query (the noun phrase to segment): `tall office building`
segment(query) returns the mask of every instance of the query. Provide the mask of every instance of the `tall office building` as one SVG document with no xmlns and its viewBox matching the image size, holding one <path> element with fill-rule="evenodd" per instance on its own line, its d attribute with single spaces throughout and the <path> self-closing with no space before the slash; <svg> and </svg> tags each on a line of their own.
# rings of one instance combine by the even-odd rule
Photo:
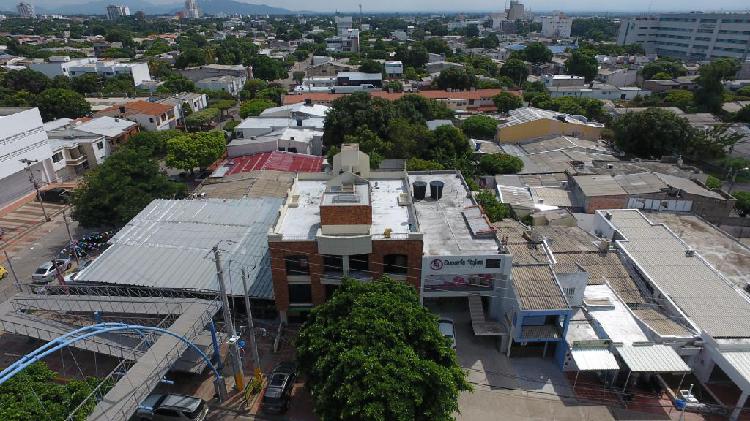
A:
<svg viewBox="0 0 750 421">
<path fill-rule="evenodd" d="M 197 3 L 197 0 L 185 0 L 185 7 L 184 18 L 195 19 L 200 18 L 200 14 Z"/>
<path fill-rule="evenodd" d="M 107 6 L 107 15 L 109 20 L 115 20 L 121 17 L 130 15 L 130 11 L 128 6 L 122 5 L 116 5 L 110 4 L 112 5 Z"/>
<path fill-rule="evenodd" d="M 541 17 L 542 25 L 542 36 L 552 38 L 569 38 L 571 34 L 572 23 L 573 19 L 565 15 L 561 12 L 550 16 Z"/>
<path fill-rule="evenodd" d="M 17 10 L 21 18 L 33 18 L 36 16 L 34 7 L 32 4 L 24 2 L 20 2 L 17 6 Z"/>
<path fill-rule="evenodd" d="M 695 13 L 673 13 L 631 18 L 621 22 L 617 41 L 619 45 L 632 44 L 641 44 L 647 53 L 673 57 L 689 60 L 708 60 L 720 57 L 728 57 L 746 60 L 750 51 L 750 13 Z"/>
<path fill-rule="evenodd" d="M 507 10 L 507 16 L 508 20 L 514 21 L 516 20 L 523 19 L 524 15 L 524 5 L 520 1 L 514 0 L 510 0 L 510 6 Z"/>
<path fill-rule="evenodd" d="M 334 18 L 337 29 L 337 36 L 346 36 L 353 27 L 353 18 L 350 16 L 335 16 Z"/>
</svg>

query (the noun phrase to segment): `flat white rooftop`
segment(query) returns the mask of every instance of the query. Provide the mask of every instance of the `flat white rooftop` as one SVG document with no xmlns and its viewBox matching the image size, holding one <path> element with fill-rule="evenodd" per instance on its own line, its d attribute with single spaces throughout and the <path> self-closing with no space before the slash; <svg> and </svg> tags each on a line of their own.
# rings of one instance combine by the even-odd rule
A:
<svg viewBox="0 0 750 421">
<path fill-rule="evenodd" d="M 469 192 L 460 175 L 454 172 L 447 173 L 409 173 L 410 185 L 417 181 L 427 182 L 427 193 L 424 200 L 414 200 L 414 206 L 423 236 L 423 250 L 425 255 L 434 256 L 498 254 L 499 246 L 496 238 L 478 238 L 474 237 L 462 213 L 465 208 L 477 205 L 469 196 Z M 436 201 L 430 197 L 430 181 L 440 181 L 444 183 L 441 199 Z"/>
<path fill-rule="evenodd" d="M 586 304 L 588 314 L 596 320 L 603 330 L 607 337 L 615 343 L 621 343 L 625 345 L 631 345 L 638 342 L 648 342 L 649 339 L 625 304 L 620 300 L 608 285 L 604 284 L 602 285 L 587 285 L 584 291 L 584 301 Z"/>
<path fill-rule="evenodd" d="M 283 218 L 277 225 L 276 232 L 282 234 L 283 240 L 314 240 L 320 225 L 320 204 L 346 206 L 348 203 L 334 203 L 335 194 L 325 194 L 326 186 L 326 180 L 297 180 L 293 188 L 292 195 L 299 195 L 296 207 L 288 207 Z M 407 234 L 414 231 L 416 225 L 411 219 L 408 205 L 399 205 L 398 199 L 401 194 L 407 192 L 404 179 L 379 179 L 370 181 L 370 198 L 372 209 L 372 224 L 370 232 L 375 236 L 381 236 L 386 229 L 390 228 L 392 238 L 400 234 Z M 357 185 L 356 194 L 359 200 L 361 193 L 367 195 L 367 189 Z M 356 204 L 367 203 L 360 200 Z"/>
</svg>

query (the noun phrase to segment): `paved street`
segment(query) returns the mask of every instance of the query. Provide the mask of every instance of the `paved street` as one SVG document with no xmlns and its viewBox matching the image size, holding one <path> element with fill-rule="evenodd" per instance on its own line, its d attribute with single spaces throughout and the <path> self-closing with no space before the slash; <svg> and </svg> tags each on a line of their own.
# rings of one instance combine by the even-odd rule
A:
<svg viewBox="0 0 750 421">
<path fill-rule="evenodd" d="M 61 212 L 53 217 L 51 221 L 42 223 L 19 238 L 14 239 L 11 243 L 0 250 L 0 263 L 10 270 L 9 266 L 1 252 L 6 250 L 11 259 L 13 267 L 21 283 L 30 283 L 30 277 L 39 264 L 55 257 L 60 250 L 68 244 L 68 236 Z M 12 275 L 10 274 L 0 282 L 0 300 L 4 301 L 9 296 L 16 292 Z M 68 218 L 72 235 L 77 238 L 84 234 L 86 230 L 79 228 L 78 224 Z"/>
</svg>

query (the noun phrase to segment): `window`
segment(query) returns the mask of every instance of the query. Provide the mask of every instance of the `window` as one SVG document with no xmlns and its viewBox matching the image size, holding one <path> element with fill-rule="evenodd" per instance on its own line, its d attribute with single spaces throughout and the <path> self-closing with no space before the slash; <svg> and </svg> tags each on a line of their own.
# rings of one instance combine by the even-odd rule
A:
<svg viewBox="0 0 750 421">
<path fill-rule="evenodd" d="M 349 261 L 350 270 L 357 271 L 369 271 L 369 255 L 365 254 L 355 255 L 350 256 Z"/>
<path fill-rule="evenodd" d="M 408 256 L 401 254 L 390 254 L 384 256 L 384 267 L 383 271 L 387 274 L 406 274 L 408 270 Z"/>
<path fill-rule="evenodd" d="M 154 122 L 154 119 L 151 117 L 149 117 L 149 122 L 152 123 Z"/>
<path fill-rule="evenodd" d="M 103 141 L 101 141 L 96 144 L 97 145 L 97 149 L 100 150 L 104 149 L 104 145 Z"/>
<path fill-rule="evenodd" d="M 343 261 L 342 256 L 332 255 L 324 255 L 324 272 L 329 273 L 343 273 Z"/>
<path fill-rule="evenodd" d="M 312 303 L 312 299 L 311 284 L 288 284 L 289 300 L 290 303 L 303 304 L 307 304 Z"/>
<path fill-rule="evenodd" d="M 286 271 L 288 276 L 304 276 L 309 275 L 309 267 L 308 258 L 305 256 L 285 256 L 285 265 Z"/>
<path fill-rule="evenodd" d="M 158 408 L 153 412 L 157 415 L 164 417 L 172 418 L 177 419 L 181 418 L 180 414 L 178 411 L 170 409 L 162 408 Z"/>
<path fill-rule="evenodd" d="M 501 266 L 501 259 L 486 259 L 485 263 L 485 267 L 488 268 L 499 269 Z"/>
<path fill-rule="evenodd" d="M 63 158 L 63 154 L 62 152 L 58 152 L 52 155 L 52 162 L 55 163 L 60 162 Z"/>
</svg>

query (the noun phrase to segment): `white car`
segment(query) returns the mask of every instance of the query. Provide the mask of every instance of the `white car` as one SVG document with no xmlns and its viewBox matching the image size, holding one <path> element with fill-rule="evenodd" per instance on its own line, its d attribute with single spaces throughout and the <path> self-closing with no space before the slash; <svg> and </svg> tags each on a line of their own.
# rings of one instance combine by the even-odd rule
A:
<svg viewBox="0 0 750 421">
<path fill-rule="evenodd" d="M 39 283 L 47 283 L 53 280 L 57 275 L 57 271 L 58 269 L 54 266 L 58 266 L 61 273 L 63 273 L 70 267 L 70 263 L 60 259 L 55 259 L 55 260 L 42 263 L 36 270 L 32 275 L 32 282 Z"/>
<path fill-rule="evenodd" d="M 454 323 L 452 319 L 444 317 L 441 317 L 438 321 L 438 326 L 441 334 L 450 340 L 452 349 L 456 350 L 456 339 Z"/>
</svg>

